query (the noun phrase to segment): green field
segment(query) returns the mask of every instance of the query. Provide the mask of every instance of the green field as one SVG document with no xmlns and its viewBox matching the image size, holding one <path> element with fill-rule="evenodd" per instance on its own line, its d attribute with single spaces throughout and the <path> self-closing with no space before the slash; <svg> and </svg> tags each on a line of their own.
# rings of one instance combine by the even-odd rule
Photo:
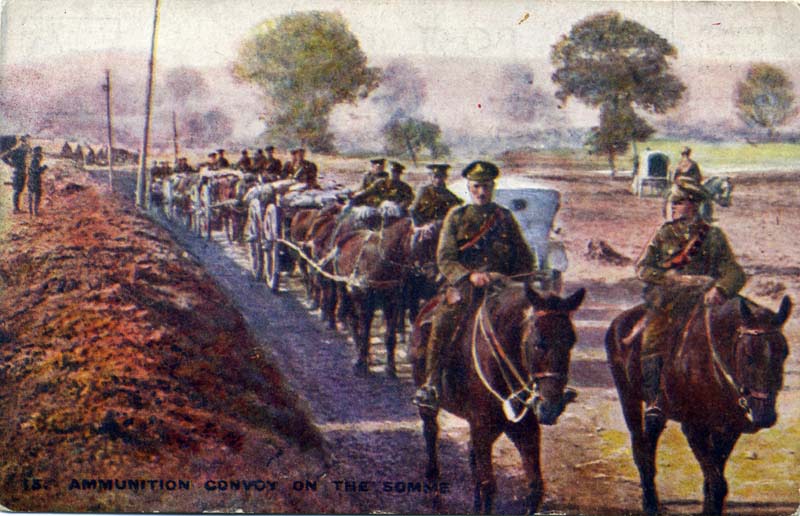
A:
<svg viewBox="0 0 800 516">
<path fill-rule="evenodd" d="M 709 168 L 717 170 L 759 169 L 763 170 L 776 169 L 788 169 L 796 166 L 800 169 L 800 145 L 785 143 L 763 143 L 752 145 L 745 142 L 714 143 L 695 141 L 685 141 L 654 139 L 638 145 L 641 153 L 648 147 L 654 150 L 662 151 L 668 154 L 673 165 L 679 160 L 681 148 L 688 145 L 692 150 L 692 158 L 700 164 L 701 168 Z M 630 152 L 625 156 L 619 161 L 625 165 L 630 162 L 631 156 Z"/>
</svg>

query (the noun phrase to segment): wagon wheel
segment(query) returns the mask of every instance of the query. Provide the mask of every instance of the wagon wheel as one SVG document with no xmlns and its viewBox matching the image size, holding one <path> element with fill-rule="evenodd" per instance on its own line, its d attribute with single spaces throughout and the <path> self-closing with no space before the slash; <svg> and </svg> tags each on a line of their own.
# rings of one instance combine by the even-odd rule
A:
<svg viewBox="0 0 800 516">
<path fill-rule="evenodd" d="M 264 218 L 264 243 L 265 241 L 264 249 L 265 257 L 264 262 L 266 281 L 272 292 L 277 293 L 279 288 L 280 274 L 280 251 L 282 246 L 279 241 L 282 237 L 282 211 L 277 205 L 271 204 L 267 208 Z"/>
</svg>

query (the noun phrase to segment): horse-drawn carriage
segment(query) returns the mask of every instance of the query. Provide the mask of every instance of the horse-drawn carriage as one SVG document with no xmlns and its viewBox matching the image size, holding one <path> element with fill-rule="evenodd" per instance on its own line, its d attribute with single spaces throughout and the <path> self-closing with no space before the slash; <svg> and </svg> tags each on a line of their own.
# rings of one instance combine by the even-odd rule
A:
<svg viewBox="0 0 800 516">
<path fill-rule="evenodd" d="M 665 153 L 658 151 L 647 151 L 644 155 L 643 161 L 644 165 L 643 169 L 637 170 L 634 175 L 631 186 L 631 190 L 633 194 L 640 197 L 645 196 L 661 196 L 669 188 L 670 182 L 669 166 L 670 162 L 669 158 Z"/>
</svg>

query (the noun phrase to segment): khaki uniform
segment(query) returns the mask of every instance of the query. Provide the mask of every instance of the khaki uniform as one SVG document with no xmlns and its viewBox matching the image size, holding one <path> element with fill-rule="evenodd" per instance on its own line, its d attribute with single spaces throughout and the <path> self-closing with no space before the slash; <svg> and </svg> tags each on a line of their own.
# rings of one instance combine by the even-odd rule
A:
<svg viewBox="0 0 800 516">
<path fill-rule="evenodd" d="M 472 294 L 474 289 L 468 279 L 471 272 L 498 272 L 509 276 L 533 272 L 537 266 L 535 256 L 531 251 L 510 211 L 492 202 L 484 206 L 472 204 L 450 210 L 444 220 L 437 251 L 437 264 L 441 273 L 445 276 L 448 286 L 459 290 L 460 300 L 450 305 L 444 297 L 433 311 L 431 331 L 426 354 L 426 369 L 433 385 L 440 384 L 440 356 L 443 349 L 453 341 L 473 305 Z"/>
<path fill-rule="evenodd" d="M 412 209 L 412 215 L 416 225 L 423 225 L 436 220 L 442 220 L 450 209 L 454 206 L 463 204 L 463 200 L 458 197 L 449 190 L 445 186 L 439 187 L 432 185 L 425 185 L 419 192 L 414 202 Z"/>
<path fill-rule="evenodd" d="M 680 275 L 703 275 L 713 279 L 713 286 L 718 288 L 729 298 L 735 296 L 746 282 L 746 275 L 736 259 L 722 230 L 697 219 L 692 223 L 682 219 L 664 223 L 651 240 L 636 265 L 637 276 L 646 283 L 645 300 L 649 313 L 649 322 L 643 333 L 642 356 L 663 355 L 668 352 L 669 332 L 674 328 L 685 323 L 692 310 L 708 290 L 707 286 L 684 286 L 671 279 L 667 272 L 671 270 Z M 695 244 L 688 253 L 688 262 L 680 266 L 673 258 L 685 251 L 694 239 Z"/>
<path fill-rule="evenodd" d="M 698 165 L 695 161 L 687 158 L 683 158 L 679 162 L 674 173 L 673 178 L 674 182 L 681 178 L 691 178 L 698 184 L 702 184 L 702 175 Z"/>
<path fill-rule="evenodd" d="M 317 181 L 318 170 L 316 164 L 303 159 L 293 171 L 293 175 L 291 176 L 294 180 L 312 185 L 317 188 L 319 188 Z"/>
<path fill-rule="evenodd" d="M 390 177 L 373 183 L 370 187 L 357 194 L 352 198 L 351 202 L 353 206 L 368 206 L 377 207 L 384 201 L 392 201 L 406 208 L 410 206 L 414 199 L 413 190 L 408 184 L 400 180 L 394 181 Z"/>
<path fill-rule="evenodd" d="M 390 178 L 389 173 L 385 171 L 374 173 L 370 171 L 365 174 L 362 183 L 361 189 L 365 190 L 378 181 Z"/>
</svg>

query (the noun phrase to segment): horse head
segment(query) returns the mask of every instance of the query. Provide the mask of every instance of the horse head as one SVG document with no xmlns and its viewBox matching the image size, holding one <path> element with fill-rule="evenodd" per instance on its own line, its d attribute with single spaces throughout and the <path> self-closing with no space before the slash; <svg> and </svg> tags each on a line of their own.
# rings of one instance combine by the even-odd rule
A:
<svg viewBox="0 0 800 516">
<path fill-rule="evenodd" d="M 739 403 L 746 412 L 747 417 L 756 428 L 768 428 L 774 425 L 777 419 L 775 408 L 777 394 L 783 384 L 783 366 L 788 353 L 788 344 L 782 333 L 782 327 L 790 314 L 792 303 L 788 296 L 784 296 L 777 313 L 761 308 L 754 312 L 744 298 L 740 299 L 741 322 L 738 326 L 734 348 L 735 358 L 735 381 L 740 394 Z"/>
<path fill-rule="evenodd" d="M 526 295 L 533 308 L 531 316 L 526 319 L 523 329 L 523 352 L 530 380 L 533 385 L 535 395 L 533 407 L 539 422 L 546 425 L 554 424 L 567 405 L 576 398 L 577 394 L 574 390 L 566 389 L 571 350 L 576 340 L 576 334 L 570 316 L 581 304 L 585 295 L 585 289 L 581 288 L 565 299 L 553 294 L 543 297 L 526 284 Z"/>
</svg>

